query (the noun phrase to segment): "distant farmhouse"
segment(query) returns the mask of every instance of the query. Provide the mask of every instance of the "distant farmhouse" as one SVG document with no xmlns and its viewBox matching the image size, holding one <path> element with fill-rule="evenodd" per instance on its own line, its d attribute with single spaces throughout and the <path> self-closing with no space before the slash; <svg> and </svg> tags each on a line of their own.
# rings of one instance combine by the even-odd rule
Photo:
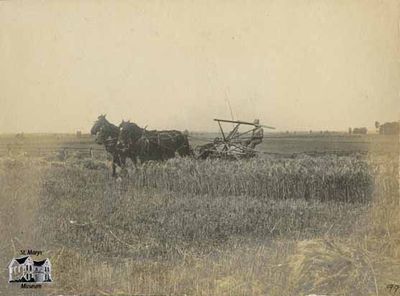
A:
<svg viewBox="0 0 400 296">
<path fill-rule="evenodd" d="M 361 127 L 359 128 L 354 128 L 353 130 L 353 134 L 367 134 L 367 128 L 365 127 Z"/>
<path fill-rule="evenodd" d="M 376 126 L 379 130 L 379 134 L 386 135 L 394 135 L 399 134 L 400 129 L 399 124 L 399 122 L 387 122 L 381 125 L 377 122 L 376 121 Z"/>
<path fill-rule="evenodd" d="M 9 282 L 24 282 L 41 283 L 52 282 L 51 273 L 51 264 L 49 259 L 39 261 L 35 261 L 29 256 L 23 256 L 25 257 L 16 258 L 12 259 L 8 267 L 9 271 Z"/>
</svg>

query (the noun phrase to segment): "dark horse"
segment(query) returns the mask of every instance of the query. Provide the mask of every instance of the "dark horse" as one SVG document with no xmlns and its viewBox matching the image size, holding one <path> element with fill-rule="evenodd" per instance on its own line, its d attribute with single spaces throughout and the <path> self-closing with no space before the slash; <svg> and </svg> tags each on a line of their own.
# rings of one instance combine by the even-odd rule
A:
<svg viewBox="0 0 400 296">
<path fill-rule="evenodd" d="M 126 149 L 127 157 L 130 157 L 135 163 L 136 157 L 142 162 L 153 160 L 164 160 L 172 158 L 177 154 L 181 156 L 187 156 L 191 154 L 191 151 L 188 139 L 186 135 L 179 131 L 173 130 L 168 130 L 160 131 L 152 130 L 148 131 L 129 121 L 125 122 L 124 121 L 119 125 L 120 131 L 119 140 L 121 145 Z"/>
<path fill-rule="evenodd" d="M 123 149 L 122 149 L 118 145 L 119 131 L 119 127 L 111 123 L 106 119 L 106 115 L 100 115 L 97 120 L 94 124 L 91 130 L 91 134 L 96 136 L 95 141 L 97 144 L 105 146 L 106 151 L 112 155 L 112 175 L 116 177 L 116 164 L 120 167 L 125 166 L 126 160 L 126 156 Z"/>
</svg>

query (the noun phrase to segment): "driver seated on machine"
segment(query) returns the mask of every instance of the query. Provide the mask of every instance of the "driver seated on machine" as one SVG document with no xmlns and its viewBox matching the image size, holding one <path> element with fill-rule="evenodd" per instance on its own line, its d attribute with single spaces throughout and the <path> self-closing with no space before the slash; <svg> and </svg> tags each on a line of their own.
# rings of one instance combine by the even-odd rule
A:
<svg viewBox="0 0 400 296">
<path fill-rule="evenodd" d="M 264 133 L 263 129 L 260 125 L 259 123 L 259 119 L 255 119 L 253 123 L 254 123 L 255 127 L 253 131 L 250 139 L 246 141 L 246 146 L 252 149 L 254 149 L 256 146 L 257 145 L 261 143 L 263 138 L 263 133 Z"/>
</svg>

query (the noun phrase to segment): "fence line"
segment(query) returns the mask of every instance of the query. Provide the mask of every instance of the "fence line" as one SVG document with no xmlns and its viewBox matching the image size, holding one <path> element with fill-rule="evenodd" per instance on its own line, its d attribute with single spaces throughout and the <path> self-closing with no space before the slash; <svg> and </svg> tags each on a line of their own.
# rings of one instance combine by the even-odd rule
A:
<svg viewBox="0 0 400 296">
<path fill-rule="evenodd" d="M 5 145 L 0 145 L 0 155 L 5 155 L 11 156 L 15 153 L 23 153 L 39 155 L 39 156 L 44 153 L 63 153 L 66 157 L 70 151 L 78 151 L 84 153 L 86 152 L 90 157 L 94 158 L 94 153 L 99 152 L 107 153 L 105 148 L 89 147 L 82 147 L 60 146 L 39 146 L 35 147 L 22 145 L 9 144 Z"/>
</svg>

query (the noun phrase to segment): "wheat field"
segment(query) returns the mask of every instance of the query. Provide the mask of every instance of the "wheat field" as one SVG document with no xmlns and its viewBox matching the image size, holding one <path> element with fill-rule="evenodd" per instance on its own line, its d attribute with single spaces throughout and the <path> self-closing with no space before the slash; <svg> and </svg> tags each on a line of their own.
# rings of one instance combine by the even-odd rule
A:
<svg viewBox="0 0 400 296">
<path fill-rule="evenodd" d="M 6 267 L 8 259 L 18 254 L 18 250 L 28 245 L 33 249 L 44 250 L 52 263 L 55 282 L 37 293 L 96 295 L 168 294 L 185 295 L 385 295 L 387 284 L 398 283 L 400 276 L 400 243 L 398 179 L 398 153 L 375 153 L 340 156 L 327 153 L 317 156 L 298 155 L 290 157 L 264 156 L 238 162 L 217 160 L 201 161 L 185 158 L 176 158 L 163 163 L 147 163 L 137 168 L 130 167 L 122 178 L 114 179 L 110 177 L 109 162 L 105 159 L 95 159 L 72 153 L 64 160 L 52 156 L 30 157 L 24 155 L 0 158 L 1 265 Z M 5 295 L 22 293 L 21 289 L 4 286 L 0 290 Z"/>
</svg>

